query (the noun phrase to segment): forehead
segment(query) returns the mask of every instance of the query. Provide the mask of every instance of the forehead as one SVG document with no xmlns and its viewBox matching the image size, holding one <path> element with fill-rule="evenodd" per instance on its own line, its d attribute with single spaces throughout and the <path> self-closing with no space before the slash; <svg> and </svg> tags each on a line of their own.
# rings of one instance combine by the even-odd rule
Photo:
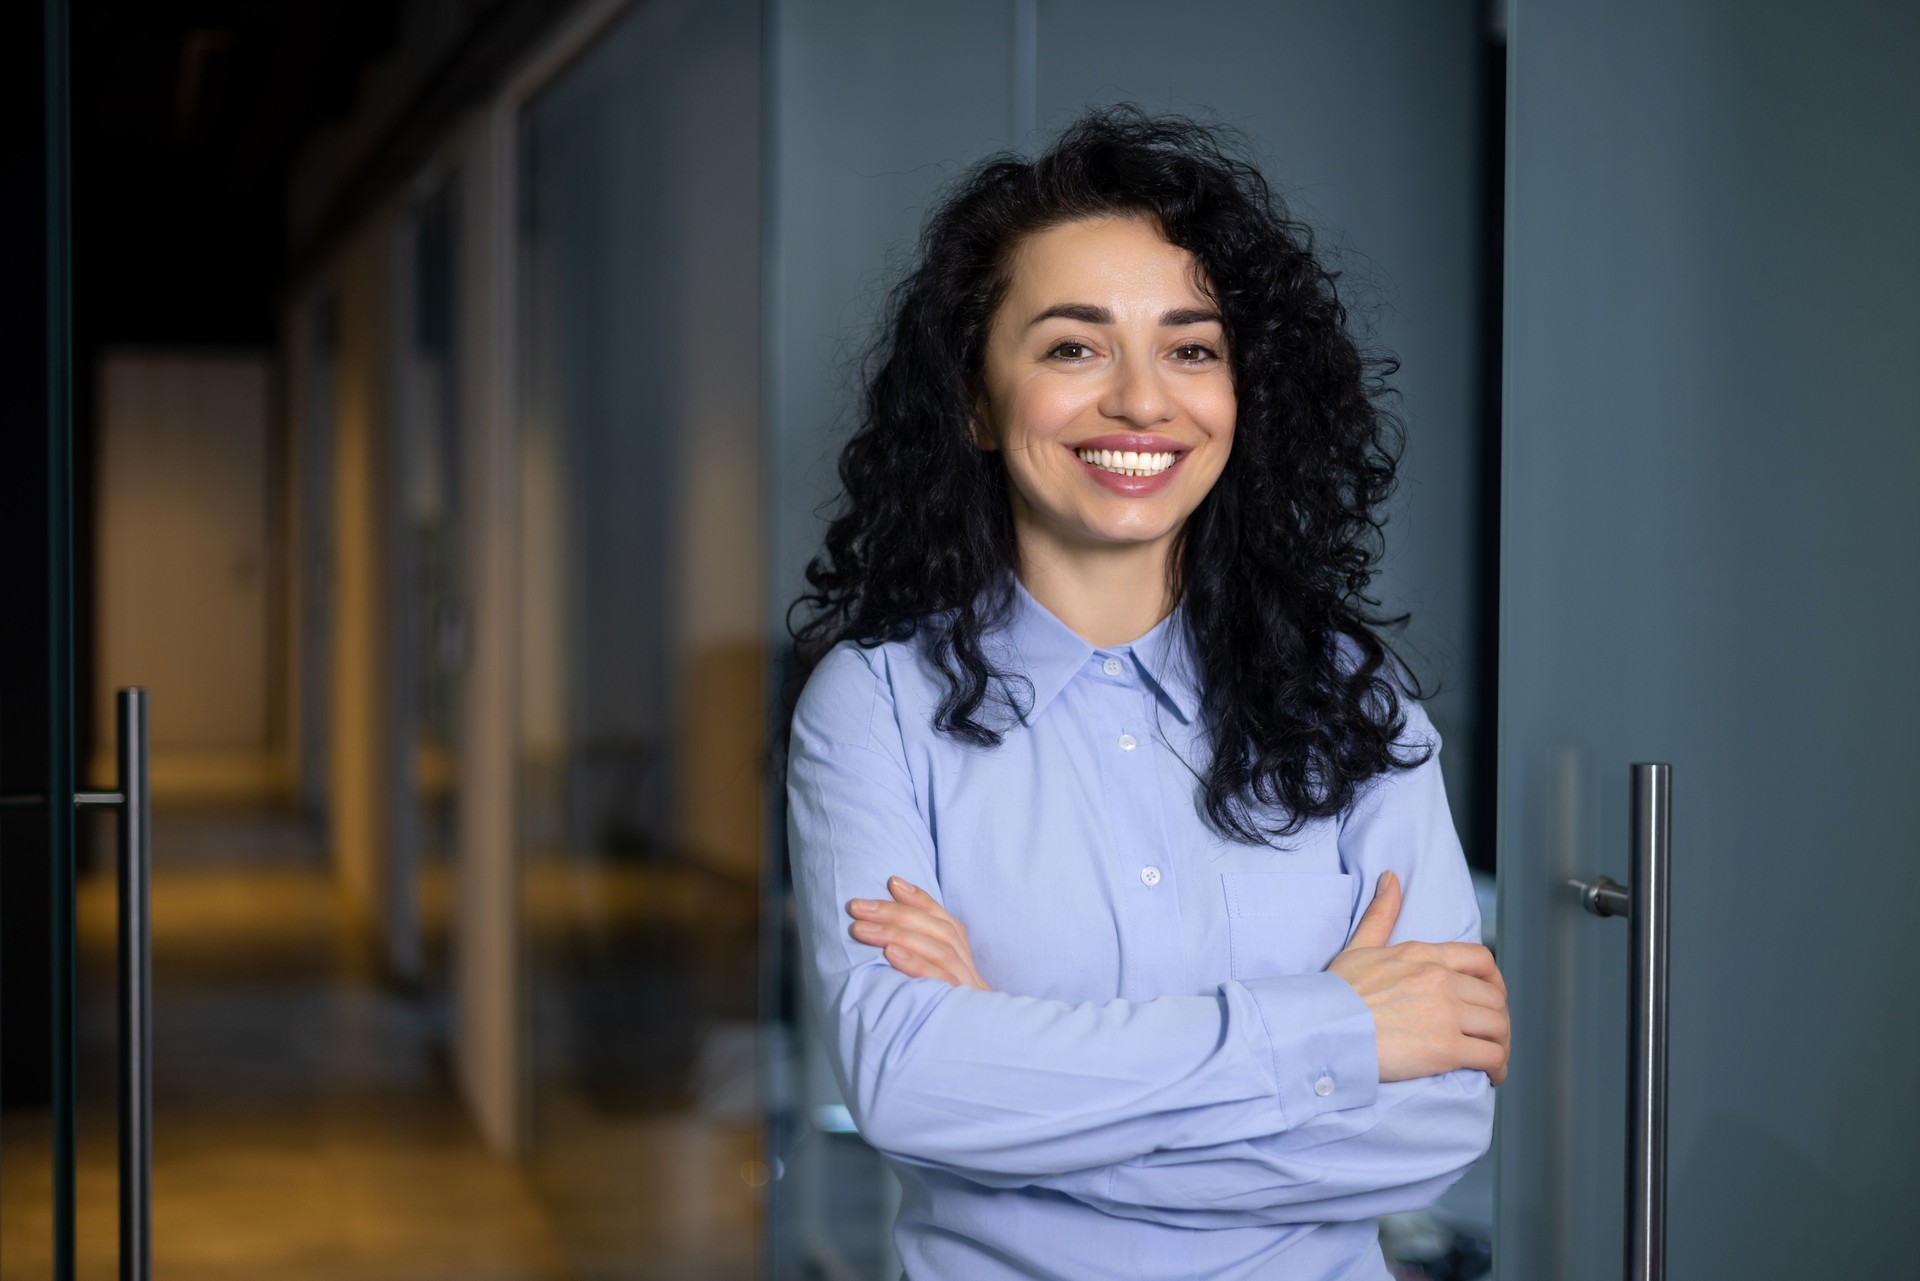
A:
<svg viewBox="0 0 1920 1281">
<path fill-rule="evenodd" d="M 1198 264 L 1191 253 L 1166 241 L 1153 221 L 1142 217 L 1104 216 L 1059 224 L 1028 235 L 1016 247 L 1010 258 L 1008 297 L 1045 306 L 1065 301 L 1114 306 L 1134 297 L 1160 307 L 1205 303 Z"/>
</svg>

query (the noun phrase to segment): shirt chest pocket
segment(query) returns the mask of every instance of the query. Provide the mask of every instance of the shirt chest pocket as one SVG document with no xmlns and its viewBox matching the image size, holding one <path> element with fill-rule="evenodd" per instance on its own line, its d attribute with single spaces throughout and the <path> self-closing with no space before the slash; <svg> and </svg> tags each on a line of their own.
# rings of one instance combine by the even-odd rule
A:
<svg viewBox="0 0 1920 1281">
<path fill-rule="evenodd" d="M 1281 872 L 1243 872 L 1220 874 L 1227 907 L 1232 979 L 1241 980 L 1322 971 L 1344 944 L 1352 918 L 1354 877 L 1347 873 Z"/>
</svg>

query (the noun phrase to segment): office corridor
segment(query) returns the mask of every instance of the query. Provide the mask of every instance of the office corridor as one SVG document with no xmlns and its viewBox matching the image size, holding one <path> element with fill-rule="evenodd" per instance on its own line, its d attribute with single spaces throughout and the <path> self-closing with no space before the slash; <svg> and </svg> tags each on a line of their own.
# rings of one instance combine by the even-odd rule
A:
<svg viewBox="0 0 1920 1281">
<path fill-rule="evenodd" d="M 201 1281 L 460 1278 L 464 1281 L 544 1281 L 571 1276 L 524 1171 L 486 1152 L 452 1093 L 433 1001 L 389 991 L 377 981 L 369 951 L 351 928 L 322 857 L 288 820 L 192 817 L 157 815 L 153 892 L 155 1153 L 154 1226 L 156 1275 Z M 114 888 L 109 866 L 82 878 L 79 902 L 79 1277 L 112 1277 L 116 1231 L 113 1004 Z M 8 1117 L 4 1152 L 7 1208 L 0 1274 L 24 1277 L 49 1274 L 46 1119 Z"/>
</svg>

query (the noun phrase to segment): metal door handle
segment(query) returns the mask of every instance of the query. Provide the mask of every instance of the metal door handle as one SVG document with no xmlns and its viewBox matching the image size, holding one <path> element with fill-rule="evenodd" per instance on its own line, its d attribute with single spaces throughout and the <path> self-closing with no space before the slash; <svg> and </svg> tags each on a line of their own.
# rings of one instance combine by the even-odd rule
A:
<svg viewBox="0 0 1920 1281">
<path fill-rule="evenodd" d="M 117 815 L 119 854 L 118 948 L 120 1037 L 119 1054 L 120 1131 L 120 1276 L 123 1281 L 147 1281 L 151 1273 L 152 1075 L 150 891 L 151 849 L 148 695 L 144 688 L 121 689 L 117 696 L 117 764 L 122 802 Z"/>
<path fill-rule="evenodd" d="M 1585 908 L 1597 916 L 1628 917 L 1631 989 L 1628 1079 L 1626 1281 L 1664 1281 L 1665 1167 L 1666 1156 L 1668 931 L 1671 765 L 1639 762 L 1631 766 L 1630 871 L 1626 889 L 1606 877 L 1572 882 Z"/>
<path fill-rule="evenodd" d="M 118 1052 L 119 1136 L 119 1276 L 122 1281 L 149 1281 L 151 1270 L 151 1175 L 152 1161 L 150 876 L 151 816 L 149 769 L 148 692 L 140 687 L 117 691 L 117 792 L 77 792 L 73 802 L 80 807 L 115 807 L 118 844 L 118 942 L 117 971 L 119 1039 Z"/>
</svg>

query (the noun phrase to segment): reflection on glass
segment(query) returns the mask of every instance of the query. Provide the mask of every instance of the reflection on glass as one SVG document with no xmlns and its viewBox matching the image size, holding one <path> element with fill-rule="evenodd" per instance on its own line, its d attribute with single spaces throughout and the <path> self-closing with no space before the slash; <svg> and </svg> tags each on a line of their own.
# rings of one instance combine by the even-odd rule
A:
<svg viewBox="0 0 1920 1281">
<path fill-rule="evenodd" d="M 394 934 L 396 970 L 439 993 L 447 972 L 444 935 L 437 931 L 423 940 L 418 922 L 442 922 L 448 917 L 455 779 L 453 765 L 460 672 L 465 655 L 465 608 L 460 589 L 459 412 L 454 321 L 458 305 L 455 278 L 455 178 L 443 177 L 412 212 L 403 261 L 406 277 L 395 284 L 404 303 L 405 332 L 397 350 L 395 463 L 398 485 L 391 605 L 397 643 L 392 714 L 398 721 L 396 748 L 405 762 L 402 792 L 393 812 L 392 853 L 408 908 Z"/>
<path fill-rule="evenodd" d="M 530 1169 L 579 1277 L 744 1277 L 754 1274 L 762 1189 L 756 1084 L 757 926 L 763 800 L 759 388 L 758 9 L 740 0 L 704 5 L 668 0 L 639 7 L 525 110 L 520 133 L 520 605 L 518 806 L 530 972 L 534 1144 Z"/>
</svg>

